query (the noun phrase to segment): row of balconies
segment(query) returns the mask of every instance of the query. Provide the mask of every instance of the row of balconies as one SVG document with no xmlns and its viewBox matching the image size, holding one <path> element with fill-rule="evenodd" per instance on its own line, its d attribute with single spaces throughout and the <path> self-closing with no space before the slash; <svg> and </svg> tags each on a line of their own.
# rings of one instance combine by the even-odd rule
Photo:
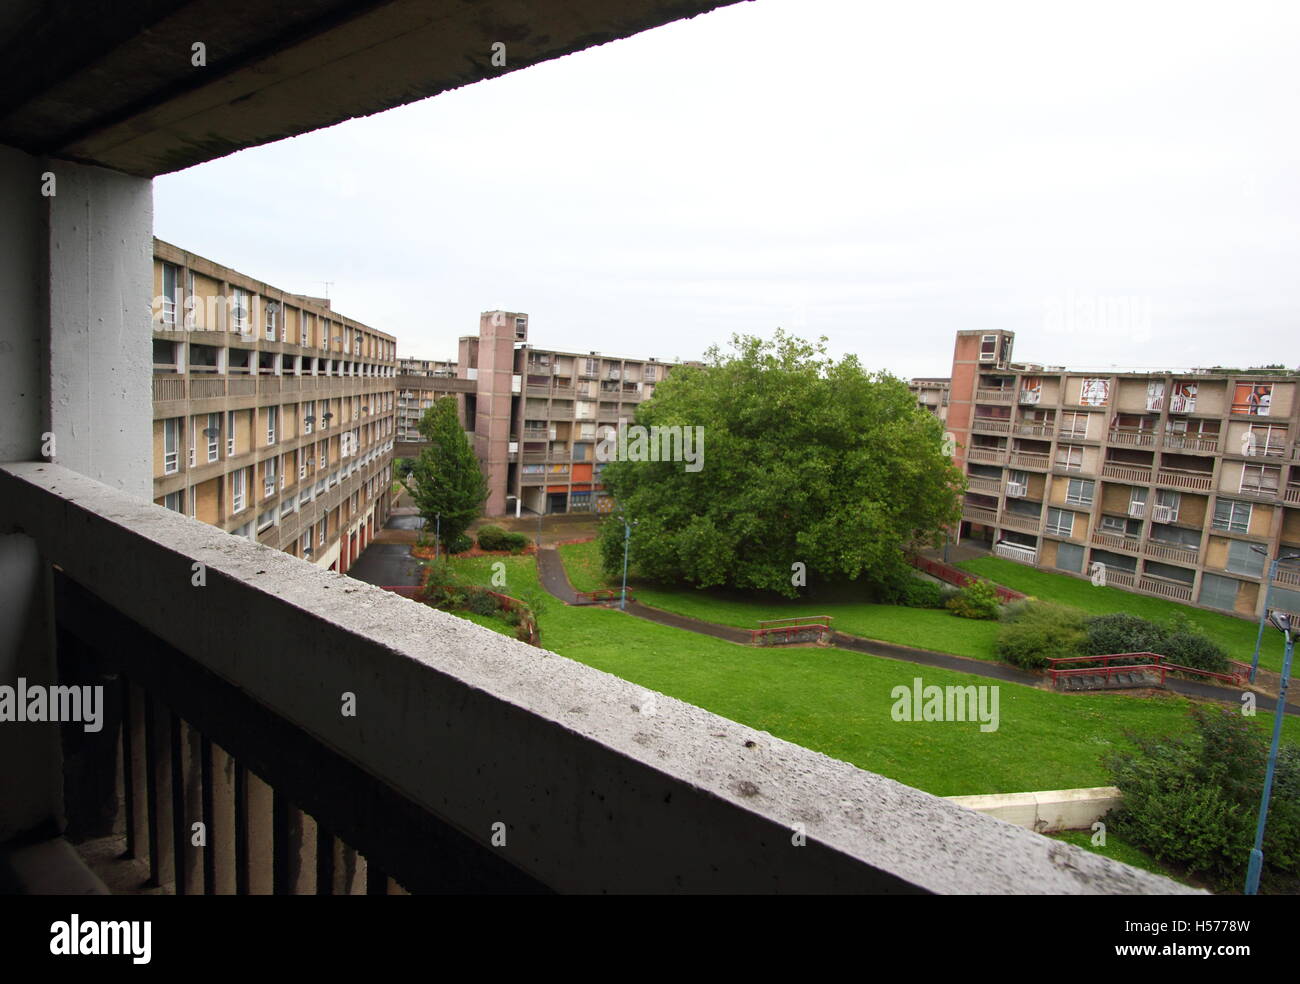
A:
<svg viewBox="0 0 1300 984">
<path fill-rule="evenodd" d="M 214 373 L 188 375 L 158 374 L 153 377 L 153 402 L 170 402 L 238 396 L 300 394 L 311 396 L 317 394 L 342 395 L 388 391 L 395 391 L 392 378 L 355 376 L 330 376 L 220 375 Z"/>
<path fill-rule="evenodd" d="M 1219 452 L 1219 440 L 1217 435 L 1203 436 L 1180 433 L 1166 433 L 1162 436 L 1153 431 L 1110 430 L 1104 440 L 1099 437 L 1089 438 L 1084 434 L 1053 423 L 1015 422 L 1009 419 L 975 416 L 971 425 L 974 432 L 997 434 L 1012 434 L 1049 440 L 1054 436 L 1062 440 L 1079 441 L 1094 440 L 1119 446 L 1146 448 L 1162 447 L 1169 450 L 1184 452 L 1214 454 Z M 1256 455 L 1272 457 L 1286 457 L 1288 452 L 1285 444 L 1273 443 L 1256 449 Z M 1300 457 L 1300 447 L 1291 452 Z"/>
</svg>

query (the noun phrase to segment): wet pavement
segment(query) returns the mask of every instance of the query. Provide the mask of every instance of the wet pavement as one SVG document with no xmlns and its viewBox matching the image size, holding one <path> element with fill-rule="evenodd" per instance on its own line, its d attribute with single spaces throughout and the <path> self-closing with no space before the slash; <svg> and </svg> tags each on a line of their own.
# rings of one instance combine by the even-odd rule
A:
<svg viewBox="0 0 1300 984">
<path fill-rule="evenodd" d="M 411 515 L 394 515 L 390 517 L 385 527 L 387 529 L 414 530 L 417 531 L 424 529 L 424 520 L 418 513 Z"/>
<path fill-rule="evenodd" d="M 348 575 L 364 582 L 381 586 L 416 585 L 420 583 L 423 566 L 420 561 L 410 555 L 410 546 L 406 544 L 374 542 L 368 546 L 349 570 Z"/>
</svg>

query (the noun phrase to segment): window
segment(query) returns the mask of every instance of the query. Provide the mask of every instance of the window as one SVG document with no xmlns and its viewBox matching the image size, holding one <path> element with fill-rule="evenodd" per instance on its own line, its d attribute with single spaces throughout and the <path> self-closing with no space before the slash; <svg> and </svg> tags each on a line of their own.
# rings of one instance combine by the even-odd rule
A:
<svg viewBox="0 0 1300 984">
<path fill-rule="evenodd" d="M 327 522 L 326 518 L 322 518 L 318 525 L 318 546 L 324 546 L 326 539 L 326 528 Z"/>
<path fill-rule="evenodd" d="M 198 304 L 198 299 L 196 290 L 195 277 L 193 271 L 186 270 L 186 286 L 184 307 L 186 312 L 185 321 L 185 327 L 192 330 L 195 326 L 195 309 Z"/>
<path fill-rule="evenodd" d="M 267 303 L 265 307 L 265 333 L 268 340 L 275 341 L 277 336 L 278 305 L 273 301 Z"/>
<path fill-rule="evenodd" d="M 1058 569 L 1077 573 L 1081 572 L 1084 558 L 1084 547 L 1076 544 L 1060 543 L 1057 547 L 1056 565 Z"/>
<path fill-rule="evenodd" d="M 1240 383 L 1236 385 L 1231 412 L 1235 414 L 1266 416 L 1270 414 L 1272 392 L 1273 388 L 1272 384 Z"/>
<path fill-rule="evenodd" d="M 1276 466 L 1254 465 L 1243 465 L 1240 491 L 1264 495 L 1276 494 L 1279 488 L 1280 476 L 1280 468 Z"/>
<path fill-rule="evenodd" d="M 164 262 L 162 266 L 162 323 L 167 326 L 176 326 L 176 301 L 180 268 L 173 264 Z"/>
<path fill-rule="evenodd" d="M 259 515 L 257 522 L 257 530 L 260 532 L 273 525 L 276 521 L 275 509 L 274 508 Z"/>
<path fill-rule="evenodd" d="M 1204 572 L 1202 576 L 1201 589 L 1199 601 L 1202 605 L 1228 611 L 1234 611 L 1240 581 L 1219 575 Z"/>
<path fill-rule="evenodd" d="M 1248 532 L 1253 508 L 1252 504 L 1221 499 L 1216 502 L 1212 526 L 1215 530 L 1244 533 Z"/>
<path fill-rule="evenodd" d="M 266 407 L 267 437 L 266 441 L 267 445 L 271 445 L 275 444 L 276 438 L 276 427 L 278 419 L 278 407 Z"/>
<path fill-rule="evenodd" d="M 207 462 L 215 462 L 219 459 L 220 424 L 220 415 L 210 412 L 207 416 L 207 426 L 204 433 L 207 438 Z"/>
<path fill-rule="evenodd" d="M 268 497 L 274 494 L 276 489 L 277 458 L 272 457 L 264 462 L 264 497 Z"/>
<path fill-rule="evenodd" d="M 1081 470 L 1083 466 L 1083 447 L 1076 445 L 1063 444 L 1058 446 L 1056 454 L 1056 465 L 1067 470 Z"/>
<path fill-rule="evenodd" d="M 1225 569 L 1233 573 L 1254 577 L 1261 577 L 1264 571 L 1265 559 L 1264 555 L 1260 550 L 1254 549 L 1254 545 L 1247 541 L 1230 541 Z"/>
<path fill-rule="evenodd" d="M 1181 493 L 1174 491 L 1161 489 L 1156 491 L 1156 504 L 1153 517 L 1155 522 L 1162 523 L 1177 522 L 1181 503 Z"/>
<path fill-rule="evenodd" d="M 302 448 L 295 452 L 298 463 L 298 477 L 300 481 L 305 478 L 307 457 Z"/>
<path fill-rule="evenodd" d="M 242 511 L 245 507 L 246 476 L 245 469 L 240 468 L 231 473 L 231 490 L 232 512 L 236 514 Z"/>
<path fill-rule="evenodd" d="M 304 417 L 304 434 L 308 434 L 312 433 L 313 424 L 315 420 L 316 405 L 315 401 L 309 401 L 304 405 L 306 410 Z"/>
<path fill-rule="evenodd" d="M 1103 378 L 1084 378 L 1081 383 L 1079 404 L 1087 406 L 1104 406 L 1108 404 L 1109 386 L 1109 379 Z"/>
<path fill-rule="evenodd" d="M 1082 439 L 1087 437 L 1088 421 L 1090 414 L 1081 412 L 1065 412 L 1061 414 L 1060 436 L 1064 438 Z"/>
<path fill-rule="evenodd" d="M 981 335 L 979 361 L 994 361 L 996 356 L 996 335 Z"/>
<path fill-rule="evenodd" d="M 227 411 L 227 456 L 231 457 L 235 456 L 235 411 Z"/>
<path fill-rule="evenodd" d="M 163 420 L 164 456 L 164 474 L 175 474 L 178 470 L 181 418 L 172 418 Z"/>
<path fill-rule="evenodd" d="M 1052 534 L 1064 536 L 1071 536 L 1073 532 L 1074 512 L 1056 508 L 1049 508 L 1048 512 L 1046 532 Z"/>
<path fill-rule="evenodd" d="M 1066 498 L 1067 503 L 1091 506 L 1094 498 L 1095 481 L 1073 478 L 1068 483 Z"/>
<path fill-rule="evenodd" d="M 301 551 L 305 554 L 310 550 L 311 544 L 311 531 L 309 527 L 302 535 L 301 540 Z"/>
<path fill-rule="evenodd" d="M 1252 424 L 1242 436 L 1242 453 L 1248 456 L 1263 455 L 1280 457 L 1285 454 L 1288 436 L 1288 431 L 1285 426 Z"/>
<path fill-rule="evenodd" d="M 241 288 L 231 287 L 230 306 L 232 329 L 242 335 L 249 335 L 249 318 L 248 293 Z"/>
<path fill-rule="evenodd" d="M 184 514 L 184 491 L 178 491 L 166 495 L 164 498 L 164 504 L 165 508 L 179 513 Z"/>
<path fill-rule="evenodd" d="M 1170 407 L 1170 413 L 1188 413 L 1195 412 L 1198 387 L 1197 382 L 1176 381 L 1173 385 Z"/>
</svg>

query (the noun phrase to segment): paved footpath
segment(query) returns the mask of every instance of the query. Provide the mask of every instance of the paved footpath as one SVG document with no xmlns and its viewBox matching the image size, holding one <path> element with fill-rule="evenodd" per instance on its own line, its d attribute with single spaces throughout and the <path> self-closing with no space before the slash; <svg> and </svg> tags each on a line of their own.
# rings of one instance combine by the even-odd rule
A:
<svg viewBox="0 0 1300 984">
<path fill-rule="evenodd" d="M 904 661 L 1043 689 L 1044 677 L 1006 665 L 854 636 L 837 631 L 833 633 L 832 642 L 836 647 L 865 653 L 873 656 Z M 633 602 L 627 604 L 628 614 L 656 623 L 741 644 L 750 644 L 750 630 L 707 622 Z M 558 550 L 553 547 L 544 547 L 537 553 L 539 578 L 544 589 L 567 604 L 573 604 L 576 594 L 569 581 Z M 1186 696 L 1239 704 L 1241 692 L 1193 681 L 1170 678 L 1166 682 L 1166 689 Z M 1256 694 L 1257 709 L 1270 712 L 1276 709 L 1278 701 L 1264 694 Z M 1287 714 L 1300 715 L 1300 707 L 1288 700 Z M 1090 691 L 1101 693 L 1114 691 Z"/>
</svg>

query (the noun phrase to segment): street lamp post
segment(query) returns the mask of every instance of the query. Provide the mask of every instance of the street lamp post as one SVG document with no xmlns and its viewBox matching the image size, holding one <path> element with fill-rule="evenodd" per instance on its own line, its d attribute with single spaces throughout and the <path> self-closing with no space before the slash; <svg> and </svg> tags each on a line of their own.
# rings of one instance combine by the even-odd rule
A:
<svg viewBox="0 0 1300 984">
<path fill-rule="evenodd" d="M 629 522 L 620 506 L 619 511 L 619 519 L 623 523 L 625 531 L 624 538 L 624 556 L 621 593 L 620 598 L 620 610 L 626 610 L 627 580 L 631 528 L 636 525 L 636 521 Z"/>
<path fill-rule="evenodd" d="M 1269 599 L 1279 566 L 1282 563 L 1300 559 L 1300 554 L 1291 554 L 1283 555 L 1279 553 L 1270 564 L 1266 586 L 1264 603 L 1259 619 L 1257 639 L 1252 659 L 1249 679 L 1251 683 L 1255 682 L 1260 659 L 1265 623 L 1269 613 Z M 1267 553 L 1263 548 L 1253 545 L 1250 549 L 1267 557 Z"/>
<path fill-rule="evenodd" d="M 1286 698 L 1294 649 L 1294 637 L 1292 631 L 1291 617 L 1287 613 L 1275 612 L 1269 618 L 1285 637 L 1285 648 L 1281 680 L 1274 717 L 1274 728 L 1262 794 L 1254 846 L 1250 854 L 1245 891 L 1247 895 L 1257 894 L 1263 863 L 1263 841 L 1276 761 L 1279 751 L 1282 723 L 1285 716 Z"/>
</svg>

